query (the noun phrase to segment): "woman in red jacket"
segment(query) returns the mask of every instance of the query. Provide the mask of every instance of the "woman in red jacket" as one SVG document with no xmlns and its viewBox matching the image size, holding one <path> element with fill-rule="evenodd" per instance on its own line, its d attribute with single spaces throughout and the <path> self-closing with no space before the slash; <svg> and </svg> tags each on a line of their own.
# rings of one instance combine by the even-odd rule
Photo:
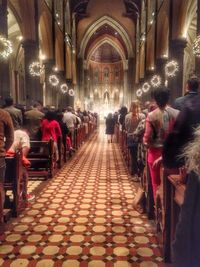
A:
<svg viewBox="0 0 200 267">
<path fill-rule="evenodd" d="M 56 161 L 59 159 L 58 154 L 58 148 L 57 143 L 58 137 L 61 137 L 62 135 L 62 134 L 59 123 L 55 120 L 56 114 L 55 116 L 55 112 L 51 111 L 48 111 L 45 116 L 45 117 L 42 122 L 41 128 L 42 134 L 42 141 L 48 141 L 51 139 L 53 139 L 54 143 L 54 149 L 56 157 Z"/>
</svg>

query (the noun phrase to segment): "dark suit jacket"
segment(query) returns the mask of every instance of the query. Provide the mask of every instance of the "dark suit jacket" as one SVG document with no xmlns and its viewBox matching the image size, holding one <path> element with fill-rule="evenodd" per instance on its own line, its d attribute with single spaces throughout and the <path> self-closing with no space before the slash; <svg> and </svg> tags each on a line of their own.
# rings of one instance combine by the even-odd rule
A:
<svg viewBox="0 0 200 267">
<path fill-rule="evenodd" d="M 185 106 L 178 116 L 175 124 L 172 133 L 170 133 L 164 144 L 163 153 L 163 163 L 165 167 L 172 168 L 176 168 L 181 166 L 184 165 L 184 159 L 179 157 L 182 152 L 183 148 L 193 137 L 194 128 L 196 128 L 200 123 L 200 95 L 196 95 L 198 96 L 194 97 L 189 101 L 185 104 Z"/>
<path fill-rule="evenodd" d="M 197 96 L 199 94 L 196 92 L 190 92 L 184 96 L 177 98 L 174 102 L 173 108 L 177 109 L 181 111 L 185 106 L 185 104 L 186 104 L 188 100 L 189 102 L 192 98 Z"/>
</svg>

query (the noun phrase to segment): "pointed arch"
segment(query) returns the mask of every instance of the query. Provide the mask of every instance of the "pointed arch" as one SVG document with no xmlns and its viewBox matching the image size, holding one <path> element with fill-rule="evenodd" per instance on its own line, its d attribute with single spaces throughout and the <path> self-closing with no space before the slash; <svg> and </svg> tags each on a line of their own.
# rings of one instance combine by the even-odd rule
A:
<svg viewBox="0 0 200 267">
<path fill-rule="evenodd" d="M 90 39 L 97 29 L 104 25 L 104 24 L 108 24 L 109 25 L 119 33 L 127 47 L 128 55 L 128 57 L 133 57 L 133 48 L 129 37 L 127 33 L 120 23 L 119 23 L 115 20 L 109 16 L 105 15 L 93 23 L 92 24 L 87 30 L 81 43 L 79 56 L 83 58 L 84 58 L 86 47 Z"/>
<path fill-rule="evenodd" d="M 100 41 L 96 43 L 91 49 L 87 57 L 86 63 L 87 61 L 86 67 L 88 70 L 89 66 L 89 62 L 91 57 L 95 50 L 96 50 L 104 44 L 107 43 L 114 47 L 114 48 L 119 54 L 122 60 L 124 69 L 126 69 L 126 58 L 124 52 L 120 46 L 110 38 L 108 37 L 103 38 L 105 39 L 98 40 Z"/>
</svg>

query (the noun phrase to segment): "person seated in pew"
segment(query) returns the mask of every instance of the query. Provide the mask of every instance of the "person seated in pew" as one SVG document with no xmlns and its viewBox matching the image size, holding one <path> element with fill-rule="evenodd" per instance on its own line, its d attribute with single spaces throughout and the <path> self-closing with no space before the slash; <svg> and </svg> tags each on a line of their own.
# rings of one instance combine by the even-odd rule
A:
<svg viewBox="0 0 200 267">
<path fill-rule="evenodd" d="M 7 156 L 12 156 L 17 150 L 21 149 L 22 151 L 22 163 L 25 168 L 30 167 L 30 163 L 27 158 L 30 148 L 30 142 L 29 131 L 26 129 L 22 127 L 21 128 L 14 131 L 14 141 L 12 145 L 8 151 L 7 152 Z M 27 196 L 26 196 L 28 201 L 31 201 L 35 199 L 35 196 L 32 194 L 27 194 Z M 24 171 L 24 176 L 25 174 L 28 181 L 28 179 L 26 171 Z"/>
<path fill-rule="evenodd" d="M 43 141 L 48 141 L 51 139 L 53 139 L 54 143 L 54 149 L 56 163 L 59 159 L 59 155 L 57 143 L 58 137 L 62 137 L 62 132 L 59 124 L 56 120 L 56 113 L 53 111 L 48 111 L 45 116 L 41 124 L 42 140 Z"/>
</svg>

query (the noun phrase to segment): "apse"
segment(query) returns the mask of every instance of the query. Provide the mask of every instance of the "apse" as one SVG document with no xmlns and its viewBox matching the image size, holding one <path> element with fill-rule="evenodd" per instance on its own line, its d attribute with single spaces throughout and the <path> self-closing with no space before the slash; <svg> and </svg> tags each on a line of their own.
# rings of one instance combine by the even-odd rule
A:
<svg viewBox="0 0 200 267">
<path fill-rule="evenodd" d="M 122 58 L 118 51 L 111 43 L 105 42 L 96 48 L 91 54 L 89 60 L 88 86 L 89 92 L 88 99 L 89 97 L 89 107 L 90 109 L 98 111 L 102 116 L 106 116 L 109 112 L 114 112 L 122 104 L 123 98 L 123 63 Z"/>
</svg>

